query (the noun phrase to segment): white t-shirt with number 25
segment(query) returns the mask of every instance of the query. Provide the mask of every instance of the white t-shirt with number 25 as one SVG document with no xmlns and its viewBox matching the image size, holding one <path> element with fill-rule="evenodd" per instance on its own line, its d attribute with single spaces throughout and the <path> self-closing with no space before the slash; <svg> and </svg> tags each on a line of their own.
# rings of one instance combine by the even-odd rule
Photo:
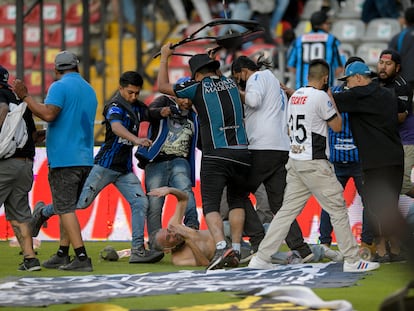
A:
<svg viewBox="0 0 414 311">
<path fill-rule="evenodd" d="M 312 87 L 301 87 L 290 97 L 288 105 L 288 116 L 289 134 L 291 142 L 289 155 L 291 159 L 300 160 L 329 159 L 328 130 L 327 122 L 336 116 L 336 111 L 327 93 Z"/>
</svg>

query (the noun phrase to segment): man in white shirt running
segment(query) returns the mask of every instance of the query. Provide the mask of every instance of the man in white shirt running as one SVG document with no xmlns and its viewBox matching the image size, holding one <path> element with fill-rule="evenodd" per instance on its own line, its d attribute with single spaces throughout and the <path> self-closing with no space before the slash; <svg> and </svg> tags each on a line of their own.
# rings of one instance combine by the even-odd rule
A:
<svg viewBox="0 0 414 311">
<path fill-rule="evenodd" d="M 277 78 L 269 69 L 260 69 L 268 65 L 266 61 L 259 58 L 256 62 L 245 56 L 239 56 L 232 64 L 232 75 L 238 84 L 244 106 L 246 131 L 249 143 L 248 147 L 252 157 L 252 165 L 248 180 L 250 192 L 255 193 L 262 182 L 265 187 L 271 212 L 275 215 L 281 207 L 286 184 L 286 166 L 290 145 L 287 124 L 287 107 L 288 99 Z M 286 242 L 290 249 L 298 251 L 302 262 L 310 262 L 313 258 L 313 254 L 310 248 L 304 241 L 301 229 L 295 219 L 286 238 Z"/>
</svg>

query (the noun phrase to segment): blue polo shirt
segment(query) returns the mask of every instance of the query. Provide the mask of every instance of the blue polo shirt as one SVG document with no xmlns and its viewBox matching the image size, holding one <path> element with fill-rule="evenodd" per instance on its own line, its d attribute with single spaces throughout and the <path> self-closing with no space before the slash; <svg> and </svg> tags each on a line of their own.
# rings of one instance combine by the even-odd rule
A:
<svg viewBox="0 0 414 311">
<path fill-rule="evenodd" d="M 81 77 L 79 73 L 75 72 L 70 72 L 63 75 L 61 79 L 55 82 L 50 87 L 45 102 L 46 105 L 53 105 L 59 107 L 61 110 L 55 120 L 48 123 L 46 138 L 46 147 L 49 166 L 53 168 L 79 166 L 92 166 L 94 161 L 93 157 L 94 137 L 94 124 L 97 106 L 98 103 L 95 92 L 88 82 Z"/>
</svg>

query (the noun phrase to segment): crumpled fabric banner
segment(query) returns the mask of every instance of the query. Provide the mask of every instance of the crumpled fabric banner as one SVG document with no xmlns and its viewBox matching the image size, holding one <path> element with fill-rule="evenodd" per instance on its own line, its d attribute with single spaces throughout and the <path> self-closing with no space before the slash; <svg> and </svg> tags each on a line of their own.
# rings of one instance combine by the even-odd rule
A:
<svg viewBox="0 0 414 311">
<path fill-rule="evenodd" d="M 324 288 L 352 286 L 366 274 L 364 273 L 348 273 L 342 272 L 342 263 L 321 263 L 290 265 L 277 265 L 271 270 L 257 270 L 246 268 L 240 268 L 227 270 L 199 271 L 183 271 L 168 273 L 122 274 L 55 277 L 25 277 L 14 280 L 1 280 L 0 285 L 0 306 L 48 306 L 54 304 L 99 302 L 112 298 L 135 297 L 140 296 L 225 291 L 244 292 L 276 286 L 298 285 L 313 288 Z"/>
</svg>

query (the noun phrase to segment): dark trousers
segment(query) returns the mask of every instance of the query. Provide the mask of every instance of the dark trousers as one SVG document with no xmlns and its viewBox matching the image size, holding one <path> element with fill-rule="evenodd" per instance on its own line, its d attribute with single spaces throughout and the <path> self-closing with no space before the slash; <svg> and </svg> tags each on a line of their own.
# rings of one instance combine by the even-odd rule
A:
<svg viewBox="0 0 414 311">
<path fill-rule="evenodd" d="M 369 228 L 369 223 L 367 217 L 367 211 L 365 207 L 365 196 L 363 188 L 362 171 L 361 164 L 358 162 L 352 162 L 344 163 L 334 162 L 333 164 L 338 181 L 340 182 L 344 189 L 349 179 L 353 178 L 356 188 L 358 192 L 361 197 L 362 202 L 364 206 L 362 217 L 362 227 L 361 240 L 368 244 L 372 244 L 374 237 L 372 233 Z M 332 241 L 332 233 L 333 229 L 329 215 L 326 211 L 322 210 L 320 218 L 320 235 L 319 239 L 321 244 L 326 244 L 330 245 Z"/>
<path fill-rule="evenodd" d="M 403 171 L 403 166 L 387 166 L 363 171 L 363 176 L 365 196 L 365 203 L 368 214 L 367 215 L 370 227 L 375 237 L 388 237 L 392 236 L 399 237 L 403 237 L 406 229 L 406 223 L 398 208 L 399 197 L 402 185 Z"/>
</svg>

